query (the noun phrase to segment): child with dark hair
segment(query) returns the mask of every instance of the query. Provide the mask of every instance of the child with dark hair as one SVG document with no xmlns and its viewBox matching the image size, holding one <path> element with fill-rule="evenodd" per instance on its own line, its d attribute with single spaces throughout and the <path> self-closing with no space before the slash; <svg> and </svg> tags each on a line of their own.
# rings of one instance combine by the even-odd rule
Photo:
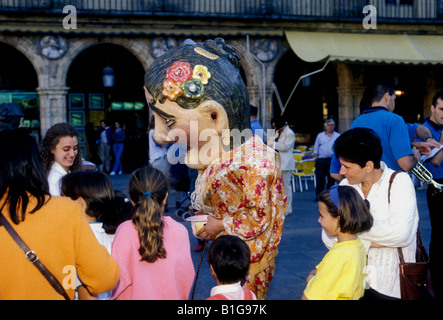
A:
<svg viewBox="0 0 443 320">
<path fill-rule="evenodd" d="M 347 186 L 334 186 L 330 189 L 323 191 L 319 196 L 318 203 L 320 216 L 319 222 L 329 237 L 337 237 L 338 240 L 316 268 L 309 275 L 307 279 L 307 285 L 302 296 L 302 300 L 359 300 L 364 294 L 366 255 L 366 250 L 357 234 L 369 230 L 373 223 L 373 218 L 366 203 L 354 188 Z"/>
<path fill-rule="evenodd" d="M 93 232 L 100 244 L 104 246 L 111 255 L 111 248 L 114 235 L 117 225 L 117 218 L 115 209 L 114 192 L 113 186 L 111 180 L 106 174 L 96 171 L 75 171 L 62 177 L 61 182 L 61 191 L 62 195 L 70 198 L 80 204 L 80 206 Z M 94 299 L 106 300 L 110 298 L 112 291 L 106 292 L 97 296 L 91 295 L 78 281 L 78 296 L 80 300 L 96 300 Z"/>
<path fill-rule="evenodd" d="M 211 289 L 211 296 L 206 300 L 255 300 L 257 299 L 254 293 L 246 287 L 242 287 L 242 282 L 244 282 L 248 272 L 250 264 L 250 250 L 247 244 L 237 236 L 229 235 L 223 235 L 214 240 L 208 251 L 208 262 L 210 266 L 211 274 L 216 281 L 217 286 Z"/>
</svg>

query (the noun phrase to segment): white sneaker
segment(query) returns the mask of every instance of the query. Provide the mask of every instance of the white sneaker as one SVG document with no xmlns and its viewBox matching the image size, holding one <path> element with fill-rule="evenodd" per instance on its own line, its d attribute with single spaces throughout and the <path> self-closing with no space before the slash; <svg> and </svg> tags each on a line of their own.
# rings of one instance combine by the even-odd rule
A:
<svg viewBox="0 0 443 320">
<path fill-rule="evenodd" d="M 116 175 L 116 174 L 113 170 L 110 174 L 112 177 L 112 175 Z"/>
<path fill-rule="evenodd" d="M 123 172 L 121 171 L 117 173 L 120 175 L 122 175 Z"/>
</svg>

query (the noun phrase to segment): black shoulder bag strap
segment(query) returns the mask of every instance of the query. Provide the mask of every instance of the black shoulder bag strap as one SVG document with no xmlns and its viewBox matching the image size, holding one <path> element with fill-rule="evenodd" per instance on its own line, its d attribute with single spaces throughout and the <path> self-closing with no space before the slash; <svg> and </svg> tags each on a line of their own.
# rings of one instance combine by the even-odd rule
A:
<svg viewBox="0 0 443 320">
<path fill-rule="evenodd" d="M 0 211 L 0 221 L 7 231 L 25 254 L 26 258 L 37 268 L 59 294 L 63 296 L 66 300 L 70 300 L 70 299 L 66 292 L 60 283 L 53 275 L 41 262 L 35 252 L 30 249 L 24 242 L 11 225 Z"/>
</svg>

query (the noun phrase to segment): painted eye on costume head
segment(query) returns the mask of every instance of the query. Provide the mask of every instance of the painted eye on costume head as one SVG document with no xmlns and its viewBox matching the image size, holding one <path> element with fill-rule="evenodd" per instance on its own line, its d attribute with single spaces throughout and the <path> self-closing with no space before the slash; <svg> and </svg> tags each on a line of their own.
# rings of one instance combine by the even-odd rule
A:
<svg viewBox="0 0 443 320">
<path fill-rule="evenodd" d="M 170 128 L 171 127 L 175 124 L 175 121 L 171 119 L 167 118 L 164 118 L 165 122 L 165 125 Z"/>
</svg>

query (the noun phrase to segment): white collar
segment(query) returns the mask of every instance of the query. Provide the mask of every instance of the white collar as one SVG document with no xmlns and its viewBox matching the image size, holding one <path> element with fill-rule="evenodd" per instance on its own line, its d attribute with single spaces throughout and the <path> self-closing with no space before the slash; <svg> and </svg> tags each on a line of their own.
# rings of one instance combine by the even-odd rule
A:
<svg viewBox="0 0 443 320">
<path fill-rule="evenodd" d="M 68 171 L 67 173 L 65 170 L 58 162 L 54 161 L 53 162 L 51 167 L 51 171 L 54 170 L 56 172 L 66 174 L 70 172 Z"/>
<path fill-rule="evenodd" d="M 99 222 L 90 222 L 89 225 L 93 231 L 98 232 L 105 233 L 105 231 L 102 226 L 103 226 L 103 223 Z"/>
<path fill-rule="evenodd" d="M 237 292 L 243 289 L 241 285 L 240 280 L 238 283 L 232 284 L 220 285 L 212 288 L 211 291 L 210 295 L 213 296 L 217 294 L 220 294 Z"/>
</svg>

